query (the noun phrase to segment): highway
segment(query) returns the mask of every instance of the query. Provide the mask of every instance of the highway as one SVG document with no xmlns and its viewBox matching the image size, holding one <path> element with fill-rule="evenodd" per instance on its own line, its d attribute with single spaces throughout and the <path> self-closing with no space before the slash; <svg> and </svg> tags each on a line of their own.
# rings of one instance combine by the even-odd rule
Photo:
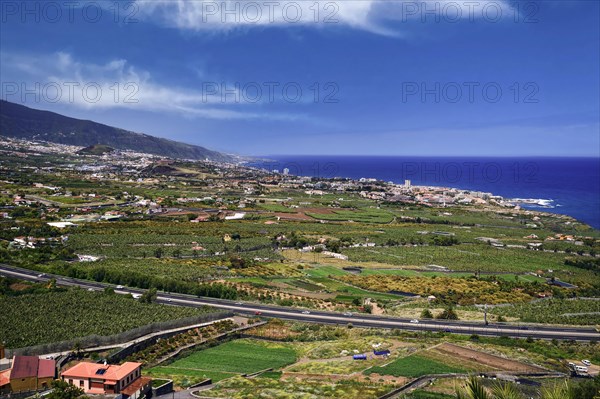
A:
<svg viewBox="0 0 600 399">
<path fill-rule="evenodd" d="M 413 331 L 441 331 L 449 333 L 468 334 L 475 334 L 485 336 L 503 336 L 521 338 L 552 339 L 586 341 L 600 341 L 600 333 L 594 328 L 578 328 L 535 324 L 521 325 L 503 323 L 486 325 L 482 322 L 426 320 L 422 320 L 417 323 L 411 323 L 409 319 L 383 316 L 329 312 L 302 309 L 220 299 L 173 293 L 159 292 L 157 296 L 157 302 L 165 304 L 191 307 L 208 306 L 227 310 L 244 315 L 255 315 L 259 313 L 261 317 L 267 317 L 322 324 L 346 325 L 350 323 L 356 327 L 363 327 L 397 329 Z M 113 287 L 118 294 L 142 294 L 144 290 L 132 288 L 117 289 L 115 285 L 85 280 L 81 280 L 58 275 L 42 274 L 36 271 L 0 264 L 0 275 L 36 282 L 44 282 L 54 278 L 59 286 L 75 286 L 91 290 L 102 290 L 107 287 Z"/>
</svg>

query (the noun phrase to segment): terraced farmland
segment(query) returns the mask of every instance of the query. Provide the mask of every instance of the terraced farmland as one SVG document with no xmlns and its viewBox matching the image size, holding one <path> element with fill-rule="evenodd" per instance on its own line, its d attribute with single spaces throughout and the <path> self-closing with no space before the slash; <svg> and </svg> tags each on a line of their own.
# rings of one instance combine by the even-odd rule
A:
<svg viewBox="0 0 600 399">
<path fill-rule="evenodd" d="M 159 366 L 148 370 L 148 374 L 154 377 L 160 377 L 173 378 L 179 385 L 184 386 L 210 378 L 214 382 L 237 375 L 253 373 L 270 368 L 277 369 L 292 363 L 296 360 L 296 352 L 291 347 L 284 345 L 267 343 L 251 340 L 237 340 L 225 343 L 221 345 L 193 353 L 166 366 Z"/>
</svg>

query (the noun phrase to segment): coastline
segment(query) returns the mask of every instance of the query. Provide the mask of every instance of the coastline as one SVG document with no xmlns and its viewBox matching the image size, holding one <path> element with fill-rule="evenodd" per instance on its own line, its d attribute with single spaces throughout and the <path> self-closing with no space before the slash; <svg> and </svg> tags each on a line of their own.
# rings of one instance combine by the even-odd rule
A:
<svg viewBox="0 0 600 399">
<path fill-rule="evenodd" d="M 596 229 L 600 229 L 600 158 L 530 157 L 499 158 L 489 157 L 419 157 L 387 156 L 308 156 L 304 155 L 292 156 L 269 155 L 259 157 L 261 162 L 248 162 L 247 166 L 256 167 L 283 174 L 287 168 L 289 175 L 315 177 L 324 179 L 345 178 L 357 180 L 363 179 L 376 179 L 381 182 L 400 184 L 409 179 L 414 186 L 449 188 L 459 190 L 484 192 L 519 205 L 525 209 L 569 216 Z"/>
</svg>

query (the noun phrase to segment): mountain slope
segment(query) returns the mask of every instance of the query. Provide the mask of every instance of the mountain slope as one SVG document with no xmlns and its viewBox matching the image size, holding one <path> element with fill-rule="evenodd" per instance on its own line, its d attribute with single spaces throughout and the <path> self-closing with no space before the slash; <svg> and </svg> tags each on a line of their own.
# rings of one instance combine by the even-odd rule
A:
<svg viewBox="0 0 600 399">
<path fill-rule="evenodd" d="M 8 137 L 30 140 L 42 140 L 57 143 L 87 147 L 99 144 L 122 150 L 132 150 L 175 158 L 192 159 L 208 159 L 216 161 L 234 161 L 233 157 L 229 155 L 210 150 L 200 146 L 192 145 L 125 130 L 91 121 L 72 118 L 51 112 L 34 109 L 18 104 L 0 100 L 0 135 Z"/>
</svg>

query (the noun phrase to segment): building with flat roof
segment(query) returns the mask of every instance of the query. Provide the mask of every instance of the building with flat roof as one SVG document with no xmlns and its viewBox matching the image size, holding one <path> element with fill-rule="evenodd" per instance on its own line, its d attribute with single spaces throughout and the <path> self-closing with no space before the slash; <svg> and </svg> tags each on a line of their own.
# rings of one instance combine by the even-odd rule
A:
<svg viewBox="0 0 600 399">
<path fill-rule="evenodd" d="M 141 377 L 141 363 L 130 362 L 126 362 L 121 365 L 110 365 L 87 362 L 82 362 L 61 373 L 61 378 L 71 384 L 84 390 L 85 394 L 122 394 L 128 397 L 137 398 L 150 387 L 150 379 Z"/>
</svg>

